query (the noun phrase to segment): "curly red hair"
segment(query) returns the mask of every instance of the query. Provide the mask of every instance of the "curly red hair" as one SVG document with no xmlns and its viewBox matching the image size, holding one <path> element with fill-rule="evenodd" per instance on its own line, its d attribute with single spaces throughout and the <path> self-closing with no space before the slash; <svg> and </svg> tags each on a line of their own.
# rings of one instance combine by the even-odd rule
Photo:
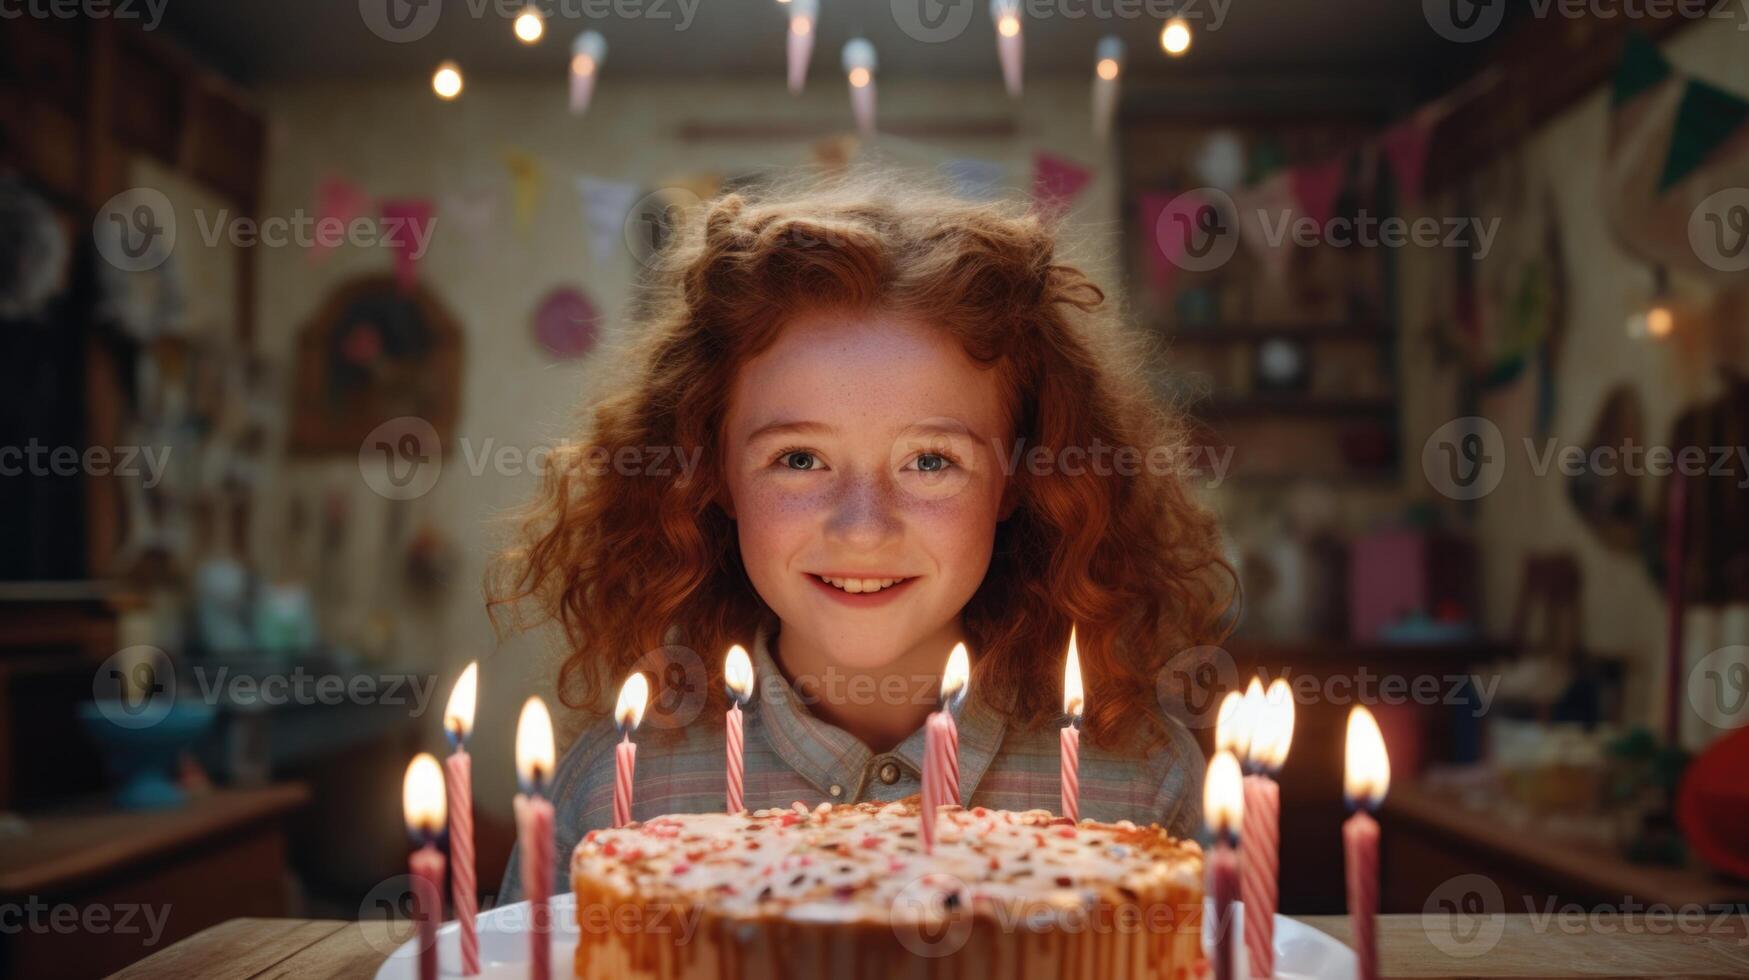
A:
<svg viewBox="0 0 1749 980">
<path fill-rule="evenodd" d="M 1046 217 L 1001 203 L 972 203 L 895 182 L 854 176 L 782 194 L 729 193 L 694 210 L 657 259 L 617 384 L 592 404 L 587 434 L 554 452 L 539 494 L 521 516 L 518 542 L 500 556 L 489 591 L 491 612 L 532 606 L 537 616 L 516 615 L 518 625 L 556 620 L 567 644 L 559 678 L 560 697 L 570 707 L 601 712 L 605 690 L 678 633 L 685 648 L 717 652 L 750 640 L 769 612 L 741 564 L 735 527 L 719 503 L 728 494 L 720 460 L 728 396 L 739 365 L 767 347 L 799 309 L 826 307 L 907 315 L 953 333 L 973 360 L 999 369 L 1022 448 L 1107 446 L 1176 451 L 1185 445 L 1186 425 L 1152 393 L 1149 346 L 1105 312 L 1103 291 L 1077 268 L 1057 262 L 1057 230 Z M 1019 506 L 997 529 L 991 568 L 962 615 L 976 655 L 974 688 L 1012 706 L 1013 721 L 1031 727 L 1059 720 L 1062 658 L 1073 623 L 1088 693 L 1087 736 L 1103 746 L 1156 713 L 1156 675 L 1172 655 L 1224 639 L 1237 589 L 1212 515 L 1192 498 L 1180 469 L 1144 466 L 1076 476 L 1019 467 L 1013 473 Z M 699 456 L 694 478 L 660 477 L 599 464 L 645 447 L 676 447 Z M 720 672 L 720 654 L 702 658 Z"/>
</svg>

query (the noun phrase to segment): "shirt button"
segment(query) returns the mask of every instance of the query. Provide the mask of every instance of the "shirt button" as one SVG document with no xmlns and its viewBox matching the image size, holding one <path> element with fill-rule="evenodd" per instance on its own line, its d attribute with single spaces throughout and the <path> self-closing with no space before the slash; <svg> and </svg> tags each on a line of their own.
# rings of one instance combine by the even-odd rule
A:
<svg viewBox="0 0 1749 980">
<path fill-rule="evenodd" d="M 897 765 L 891 762 L 887 762 L 881 766 L 878 774 L 881 781 L 887 785 L 891 785 L 897 782 L 900 774 Z"/>
<path fill-rule="evenodd" d="M 832 784 L 829 788 L 829 794 L 833 797 L 838 797 L 842 795 L 842 787 L 838 784 Z"/>
</svg>

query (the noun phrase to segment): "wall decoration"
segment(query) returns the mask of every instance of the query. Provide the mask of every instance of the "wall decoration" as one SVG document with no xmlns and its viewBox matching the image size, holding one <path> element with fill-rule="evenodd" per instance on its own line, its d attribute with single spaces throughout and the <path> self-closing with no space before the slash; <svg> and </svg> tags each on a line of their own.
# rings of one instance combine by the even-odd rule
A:
<svg viewBox="0 0 1749 980">
<path fill-rule="evenodd" d="M 1606 476 L 1595 467 L 1585 467 L 1579 474 L 1566 477 L 1567 496 L 1583 522 L 1600 543 L 1613 550 L 1637 555 L 1642 547 L 1645 524 L 1642 481 L 1638 469 L 1622 466 L 1613 468 Z M 1588 459 L 1598 447 L 1648 446 L 1643 410 L 1637 393 L 1630 385 L 1620 385 L 1609 392 L 1585 446 Z"/>
<path fill-rule="evenodd" d="M 581 290 L 573 287 L 558 287 L 549 292 L 537 307 L 532 319 L 533 332 L 537 341 L 552 356 L 559 359 L 581 358 L 592 350 L 597 340 L 600 317 L 594 305 Z"/>
<path fill-rule="evenodd" d="M 339 175 L 329 175 L 320 182 L 316 190 L 316 220 L 321 226 L 349 225 L 356 219 L 373 213 L 373 203 L 369 194 L 352 180 Z M 326 259 L 331 248 L 331 236 L 318 235 L 308 253 L 311 264 L 320 264 Z"/>
<path fill-rule="evenodd" d="M 1069 160 L 1049 153 L 1040 152 L 1034 155 L 1033 199 L 1036 206 L 1042 211 L 1049 213 L 1060 213 L 1068 210 L 1093 177 L 1093 170 Z"/>
<path fill-rule="evenodd" d="M 587 175 L 579 175 L 575 180 L 583 211 L 583 217 L 592 259 L 598 263 L 605 263 L 618 251 L 625 228 L 626 219 L 640 196 L 638 184 L 604 179 Z"/>
<path fill-rule="evenodd" d="M 539 160 L 527 152 L 517 149 L 507 149 L 503 155 L 503 162 L 510 181 L 513 210 L 518 230 L 526 233 L 531 226 L 538 208 L 539 200 L 544 182 L 544 170 Z"/>
<path fill-rule="evenodd" d="M 418 283 L 404 290 L 395 277 L 378 275 L 355 280 L 336 289 L 298 334 L 289 450 L 301 454 L 356 454 L 371 430 L 384 421 L 405 416 L 421 418 L 432 426 L 442 444 L 448 445 L 459 413 L 462 347 L 460 327 L 428 286 Z"/>
<path fill-rule="evenodd" d="M 1007 167 L 999 162 L 970 158 L 955 158 L 941 163 L 941 169 L 953 186 L 955 195 L 968 200 L 979 201 L 994 200 L 1001 196 L 1003 183 L 1006 178 Z"/>
<path fill-rule="evenodd" d="M 404 291 L 411 291 L 416 283 L 418 261 L 422 259 L 431 242 L 435 227 L 435 207 L 429 199 L 410 198 L 381 202 L 381 215 L 384 221 L 383 241 L 393 252 L 396 281 Z"/>
</svg>

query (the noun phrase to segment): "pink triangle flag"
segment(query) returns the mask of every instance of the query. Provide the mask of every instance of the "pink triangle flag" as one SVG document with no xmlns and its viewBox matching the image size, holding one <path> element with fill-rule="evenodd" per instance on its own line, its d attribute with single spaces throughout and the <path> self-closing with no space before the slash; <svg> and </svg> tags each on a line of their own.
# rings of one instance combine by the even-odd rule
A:
<svg viewBox="0 0 1749 980">
<path fill-rule="evenodd" d="M 1400 202 L 1405 205 L 1414 206 L 1420 202 L 1424 185 L 1425 173 L 1435 120 L 1430 114 L 1416 111 L 1385 132 L 1380 139 L 1381 148 L 1390 168 Z"/>
<path fill-rule="evenodd" d="M 411 291 L 416 283 L 416 265 L 428 248 L 435 223 L 435 209 L 430 199 L 420 198 L 382 201 L 380 212 L 383 223 L 382 240 L 393 252 L 397 284 L 404 291 Z"/>
<path fill-rule="evenodd" d="M 347 178 L 330 174 L 320 182 L 316 190 L 316 209 L 317 231 L 309 254 L 312 263 L 320 263 L 336 241 L 344 239 L 346 228 L 357 218 L 369 213 L 371 206 L 370 197 L 359 185 Z"/>
<path fill-rule="evenodd" d="M 1320 226 L 1326 225 L 1334 216 L 1337 200 L 1342 189 L 1348 162 L 1346 156 L 1338 156 L 1319 164 L 1293 167 L 1290 178 L 1294 195 L 1304 212 Z"/>
<path fill-rule="evenodd" d="M 1033 200 L 1036 206 L 1045 212 L 1059 213 L 1068 209 L 1080 193 L 1092 179 L 1093 173 L 1090 169 L 1063 158 L 1041 151 L 1034 156 Z"/>
</svg>

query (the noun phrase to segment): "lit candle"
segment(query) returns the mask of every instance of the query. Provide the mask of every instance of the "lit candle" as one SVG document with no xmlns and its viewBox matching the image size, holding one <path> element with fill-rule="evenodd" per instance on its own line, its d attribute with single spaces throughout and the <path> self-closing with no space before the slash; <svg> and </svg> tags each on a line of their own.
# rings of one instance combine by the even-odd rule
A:
<svg viewBox="0 0 1749 980">
<path fill-rule="evenodd" d="M 477 898 L 474 839 L 471 800 L 471 759 L 465 748 L 465 741 L 471 732 L 477 700 L 477 663 L 470 662 L 454 686 L 445 710 L 444 727 L 453 751 L 444 763 L 447 779 L 452 902 L 457 920 L 462 976 L 474 976 L 480 973 L 479 949 L 476 928 Z"/>
<path fill-rule="evenodd" d="M 753 681 L 753 670 L 746 650 L 737 643 L 731 647 L 726 658 L 724 670 L 724 683 L 732 703 L 726 713 L 726 751 L 727 775 L 726 811 L 732 814 L 744 811 L 744 771 L 743 706 L 751 696 Z"/>
<path fill-rule="evenodd" d="M 1070 720 L 1060 731 L 1061 806 L 1063 815 L 1074 821 L 1079 821 L 1078 791 L 1079 787 L 1079 734 L 1078 725 L 1084 710 L 1084 693 L 1075 632 L 1072 626 L 1065 665 L 1063 696 L 1064 711 Z"/>
<path fill-rule="evenodd" d="M 968 683 L 969 663 L 964 643 L 955 644 L 946 665 L 941 686 L 941 708 L 929 715 L 926 721 L 926 745 L 922 783 L 921 829 L 925 851 L 933 850 L 935 822 L 939 806 L 948 803 L 959 804 L 959 778 L 957 748 L 957 730 L 949 709 L 963 698 Z"/>
<path fill-rule="evenodd" d="M 1244 909 L 1244 940 L 1251 977 L 1273 977 L 1273 921 L 1278 903 L 1280 791 L 1275 777 L 1284 764 L 1291 742 L 1295 710 L 1286 680 L 1277 678 L 1264 693 L 1261 683 L 1254 678 L 1246 694 L 1242 720 L 1250 728 L 1246 734 L 1243 820 L 1241 852 L 1241 898 Z"/>
<path fill-rule="evenodd" d="M 648 701 L 648 682 L 642 673 L 633 673 L 622 685 L 615 712 L 615 721 L 621 740 L 615 750 L 616 772 L 613 800 L 613 821 L 615 827 L 622 827 L 632 821 L 633 785 L 636 760 L 636 744 L 631 741 L 631 735 L 639 725 Z"/>
<path fill-rule="evenodd" d="M 446 861 L 435 844 L 445 828 L 445 792 L 443 771 L 430 753 L 419 753 L 410 763 L 405 774 L 403 786 L 403 810 L 409 833 L 417 847 L 409 859 L 412 884 L 413 914 L 419 933 L 419 975 L 422 980 L 435 980 L 438 974 L 437 925 L 442 913 L 441 893 Z"/>
<path fill-rule="evenodd" d="M 1205 823 L 1213 837 L 1208 869 L 1209 886 L 1215 917 L 1212 956 L 1215 980 L 1234 980 L 1234 939 L 1232 933 L 1233 905 L 1238 893 L 1238 872 L 1235 838 L 1241 825 L 1243 806 L 1242 774 L 1236 758 L 1231 752 L 1222 749 L 1210 762 L 1205 776 L 1204 795 Z"/>
<path fill-rule="evenodd" d="M 1378 976 L 1375 921 L 1378 905 L 1378 873 L 1379 825 L 1370 814 L 1382 801 L 1388 789 L 1390 775 L 1388 758 L 1379 727 L 1370 712 L 1362 705 L 1351 709 L 1346 736 L 1345 796 L 1354 813 L 1342 826 L 1345 849 L 1348 905 L 1359 980 L 1375 980 Z"/>
<path fill-rule="evenodd" d="M 530 905 L 530 977 L 534 980 L 548 980 L 551 972 L 551 930 L 550 901 L 552 893 L 554 868 L 554 808 L 544 795 L 551 781 L 556 753 L 550 714 L 540 697 L 532 697 L 524 704 L 518 723 L 515 750 L 515 762 L 521 792 L 514 799 L 514 810 L 518 831 L 524 892 Z"/>
</svg>

